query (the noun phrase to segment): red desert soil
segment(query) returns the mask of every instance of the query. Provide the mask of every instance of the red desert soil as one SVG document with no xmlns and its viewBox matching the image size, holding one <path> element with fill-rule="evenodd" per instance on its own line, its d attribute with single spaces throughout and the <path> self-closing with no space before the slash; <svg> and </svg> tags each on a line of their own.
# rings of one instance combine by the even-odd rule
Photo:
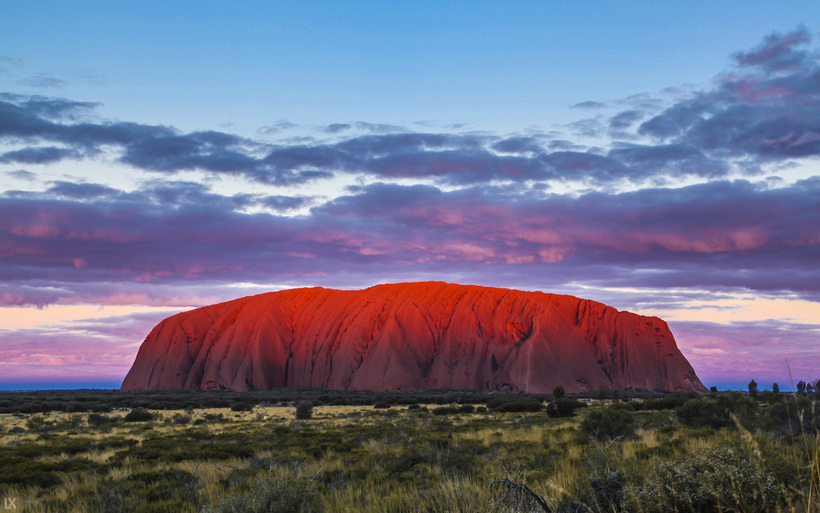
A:
<svg viewBox="0 0 820 513">
<path fill-rule="evenodd" d="M 122 385 L 122 391 L 193 388 L 242 390 L 287 387 L 364 390 L 397 390 L 469 388 L 547 393 L 560 384 L 569 392 L 599 389 L 706 390 L 679 349 L 664 320 L 616 310 L 603 304 L 570 296 L 437 282 L 383 284 L 363 290 L 336 290 L 320 288 L 292 289 L 246 297 L 185 312 L 163 320 L 147 337 Z"/>
</svg>

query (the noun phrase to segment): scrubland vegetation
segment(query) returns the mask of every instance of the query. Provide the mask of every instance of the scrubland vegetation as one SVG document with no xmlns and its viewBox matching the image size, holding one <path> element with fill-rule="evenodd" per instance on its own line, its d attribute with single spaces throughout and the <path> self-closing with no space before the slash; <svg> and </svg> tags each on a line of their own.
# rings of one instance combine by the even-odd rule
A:
<svg viewBox="0 0 820 513">
<path fill-rule="evenodd" d="M 638 397 L 601 391 L 586 398 L 558 393 L 545 396 L 472 392 L 348 393 L 303 390 L 241 394 L 184 392 L 129 394 L 82 392 L 24 394 L 7 393 L 0 396 L 0 501 L 10 497 L 21 511 L 170 512 L 542 512 L 820 512 L 820 399 L 813 388 L 792 394 L 753 390 Z"/>
</svg>

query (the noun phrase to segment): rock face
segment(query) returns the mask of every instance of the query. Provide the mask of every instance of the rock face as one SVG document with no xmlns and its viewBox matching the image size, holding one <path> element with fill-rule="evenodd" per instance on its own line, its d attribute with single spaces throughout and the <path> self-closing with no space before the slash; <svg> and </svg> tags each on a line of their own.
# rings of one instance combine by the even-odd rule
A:
<svg viewBox="0 0 820 513">
<path fill-rule="evenodd" d="M 122 391 L 169 389 L 226 389 L 239 390 L 299 387 L 363 390 L 395 390 L 467 388 L 545 393 L 562 384 L 568 392 L 607 389 L 685 390 L 706 391 L 694 371 L 679 350 L 664 320 L 618 311 L 603 304 L 570 296 L 434 282 L 381 285 L 362 290 L 347 291 L 318 288 L 293 289 L 246 297 L 185 312 L 165 319 L 148 335 L 122 385 Z"/>
</svg>

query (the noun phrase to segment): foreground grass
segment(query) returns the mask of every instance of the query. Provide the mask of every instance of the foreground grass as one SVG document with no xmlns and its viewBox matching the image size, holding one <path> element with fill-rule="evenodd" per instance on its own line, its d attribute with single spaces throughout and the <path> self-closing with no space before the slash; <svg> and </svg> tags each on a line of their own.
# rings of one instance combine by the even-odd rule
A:
<svg viewBox="0 0 820 513">
<path fill-rule="evenodd" d="M 316 406 L 311 419 L 296 420 L 293 406 L 259 407 L 244 413 L 225 408 L 153 412 L 153 420 L 124 423 L 125 411 L 99 415 L 63 413 L 0 415 L 0 501 L 11 498 L 21 510 L 35 512 L 81 511 L 120 512 L 269 511 L 388 512 L 627 511 L 747 511 L 820 512 L 820 442 L 815 432 L 782 432 L 767 416 L 765 404 L 747 406 L 743 417 L 719 428 L 683 424 L 673 410 L 634 411 L 625 406 L 596 403 L 570 418 L 550 418 L 543 412 L 434 412 L 437 405 L 375 409 L 371 406 Z M 622 434 L 603 435 L 599 417 L 610 427 L 617 417 L 629 424 Z"/>
</svg>

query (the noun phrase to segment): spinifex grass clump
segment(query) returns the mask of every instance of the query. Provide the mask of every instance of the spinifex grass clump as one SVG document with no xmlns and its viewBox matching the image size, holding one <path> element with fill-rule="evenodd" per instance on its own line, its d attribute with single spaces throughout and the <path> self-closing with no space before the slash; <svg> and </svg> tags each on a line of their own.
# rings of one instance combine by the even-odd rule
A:
<svg viewBox="0 0 820 513">
<path fill-rule="evenodd" d="M 215 506 L 205 507 L 204 513 L 320 513 L 324 511 L 324 505 L 318 493 L 316 484 L 308 479 L 296 479 L 285 477 L 262 476 L 261 474 L 247 484 L 247 491 L 229 495 L 219 500 Z"/>
<path fill-rule="evenodd" d="M 626 499 L 625 510 L 652 513 L 678 512 L 735 511 L 763 512 L 774 511 L 785 505 L 787 491 L 783 484 L 791 480 L 797 469 L 793 462 L 775 454 L 769 454 L 765 459 L 759 449 L 750 444 L 737 441 L 727 442 L 717 445 L 710 445 L 695 453 L 679 455 L 664 461 L 656 461 L 647 466 L 645 475 L 637 477 L 638 484 L 631 485 L 625 494 Z"/>
</svg>

